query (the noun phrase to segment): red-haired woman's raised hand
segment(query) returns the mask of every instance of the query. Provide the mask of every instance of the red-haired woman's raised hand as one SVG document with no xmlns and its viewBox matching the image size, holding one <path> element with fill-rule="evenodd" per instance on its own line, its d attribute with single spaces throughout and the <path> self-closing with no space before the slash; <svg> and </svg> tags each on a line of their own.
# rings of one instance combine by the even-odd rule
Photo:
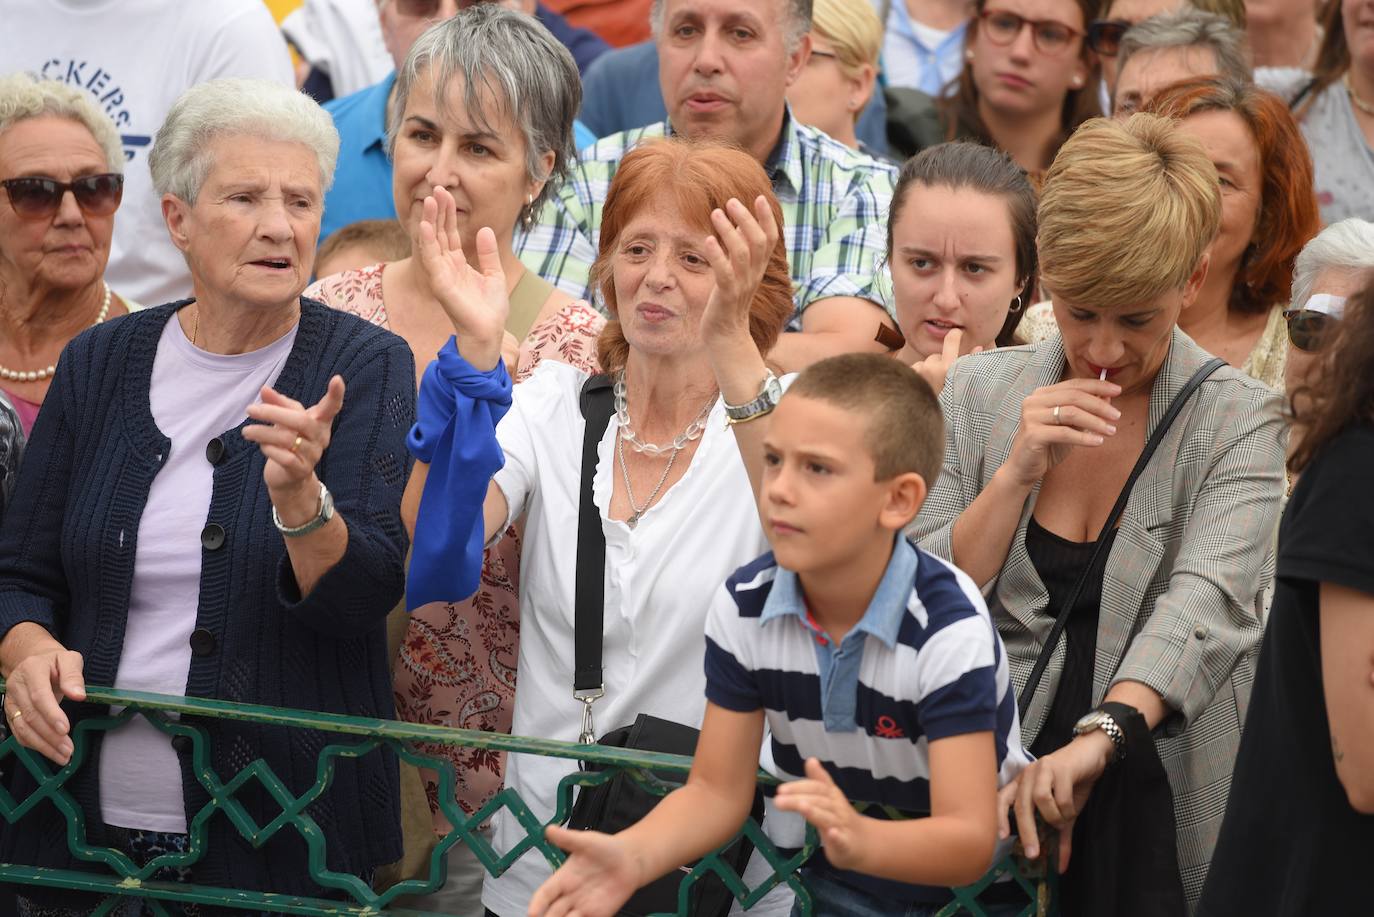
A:
<svg viewBox="0 0 1374 917">
<path fill-rule="evenodd" d="M 711 219 L 715 234 L 705 239 L 705 254 L 716 280 L 702 318 L 701 331 L 706 342 L 748 332 L 751 306 L 779 237 L 779 228 L 766 198 L 761 195 L 754 200 L 753 212 L 737 199 L 731 198 L 724 208 L 712 212 Z"/>
</svg>

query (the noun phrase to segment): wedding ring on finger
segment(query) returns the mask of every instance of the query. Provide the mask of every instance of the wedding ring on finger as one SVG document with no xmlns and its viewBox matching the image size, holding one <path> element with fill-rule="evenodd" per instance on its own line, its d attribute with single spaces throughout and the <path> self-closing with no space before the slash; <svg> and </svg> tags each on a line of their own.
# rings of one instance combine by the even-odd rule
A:
<svg viewBox="0 0 1374 917">
<path fill-rule="evenodd" d="M 9 715 L 9 720 L 11 724 L 16 723 L 22 716 L 22 711 L 16 708 Z"/>
<path fill-rule="evenodd" d="M 293 454 L 296 453 L 303 442 L 303 435 L 298 434 L 292 444 L 290 450 Z M 1057 408 L 1056 410 L 1056 416 L 1057 414 Z"/>
<path fill-rule="evenodd" d="M 1061 425 L 1062 423 L 1060 415 L 1062 405 L 1055 405 L 1053 412 L 1053 423 L 1056 425 Z"/>
</svg>

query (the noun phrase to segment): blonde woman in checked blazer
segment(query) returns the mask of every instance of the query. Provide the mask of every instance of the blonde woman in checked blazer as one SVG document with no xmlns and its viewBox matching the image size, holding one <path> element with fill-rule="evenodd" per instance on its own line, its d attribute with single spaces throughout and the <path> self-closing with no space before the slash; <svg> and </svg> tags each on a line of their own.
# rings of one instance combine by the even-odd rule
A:
<svg viewBox="0 0 1374 917">
<path fill-rule="evenodd" d="M 1024 686 L 1071 585 L 1077 581 L 1128 474 L 1172 398 L 1210 357 L 1175 326 L 1203 283 L 1219 218 L 1218 179 L 1202 148 L 1163 119 L 1139 114 L 1125 122 L 1091 121 L 1065 144 L 1046 178 L 1039 214 L 1040 264 L 1062 334 L 1042 343 L 976 354 L 955 364 L 941 398 L 947 421 L 945 467 L 913 528 L 923 547 L 955 562 L 983 586 L 1008 653 L 1014 683 Z M 1076 719 L 1105 701 L 1136 708 L 1151 728 L 1174 797 L 1179 871 L 1190 909 L 1200 892 L 1221 822 L 1262 629 L 1262 596 L 1273 572 L 1273 532 L 1280 510 L 1286 435 L 1277 394 L 1225 366 L 1202 384 L 1172 426 L 1133 490 L 1102 564 L 1098 564 L 1023 718 L 1023 735 L 1040 758 L 1003 797 L 1012 805 L 1028 854 L 1039 853 L 1033 813 L 1060 830 L 1060 860 L 1070 857 L 1073 821 L 1117 751 L 1105 728 L 1075 729 Z"/>
</svg>

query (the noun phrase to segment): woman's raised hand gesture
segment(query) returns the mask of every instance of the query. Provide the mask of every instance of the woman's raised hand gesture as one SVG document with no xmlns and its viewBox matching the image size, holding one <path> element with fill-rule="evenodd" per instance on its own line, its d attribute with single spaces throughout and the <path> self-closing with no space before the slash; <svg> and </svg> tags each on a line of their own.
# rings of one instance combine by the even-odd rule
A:
<svg viewBox="0 0 1374 917">
<path fill-rule="evenodd" d="M 505 326 L 510 308 L 506 281 L 494 232 L 486 226 L 478 231 L 475 243 L 477 267 L 473 267 L 464 253 L 458 229 L 456 206 L 452 196 L 443 186 L 435 186 L 433 194 L 425 199 L 416 242 L 420 271 L 433 297 L 438 301 L 453 324 L 460 354 L 479 371 L 488 371 L 501 361 Z"/>
<path fill-rule="evenodd" d="M 704 340 L 709 344 L 722 339 L 748 337 L 751 306 L 779 237 L 779 229 L 765 197 L 761 195 L 754 200 L 753 212 L 737 199 L 731 198 L 723 209 L 713 210 L 711 220 L 715 234 L 705 241 L 705 253 L 715 278 L 715 283 L 703 315 L 701 327 Z"/>
<path fill-rule="evenodd" d="M 1036 389 L 1023 402 L 1021 424 L 1005 466 L 1019 484 L 1032 487 L 1074 447 L 1097 447 L 1116 432 L 1115 424 L 1122 415 L 1108 400 L 1121 393 L 1121 388 L 1112 382 L 1096 379 L 1070 379 L 1053 385 Z"/>
</svg>

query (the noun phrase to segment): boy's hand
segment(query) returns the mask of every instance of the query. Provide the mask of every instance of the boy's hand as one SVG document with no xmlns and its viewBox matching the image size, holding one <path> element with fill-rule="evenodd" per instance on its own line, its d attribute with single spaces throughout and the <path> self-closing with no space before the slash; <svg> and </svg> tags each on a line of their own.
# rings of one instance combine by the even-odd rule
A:
<svg viewBox="0 0 1374 917">
<path fill-rule="evenodd" d="M 612 917 L 642 883 L 642 867 L 638 857 L 618 836 L 591 831 L 574 830 L 550 825 L 546 830 L 546 837 L 570 854 L 567 860 L 534 894 L 528 910 L 530 917 L 541 915 L 553 917 L 575 914 L 579 917 Z"/>
<path fill-rule="evenodd" d="M 778 790 L 775 800 L 778 809 L 798 812 L 818 830 L 824 847 L 827 860 L 838 869 L 858 869 L 863 850 L 863 816 L 859 815 L 817 758 L 809 758 L 804 766 L 808 778 L 783 784 Z"/>
</svg>

